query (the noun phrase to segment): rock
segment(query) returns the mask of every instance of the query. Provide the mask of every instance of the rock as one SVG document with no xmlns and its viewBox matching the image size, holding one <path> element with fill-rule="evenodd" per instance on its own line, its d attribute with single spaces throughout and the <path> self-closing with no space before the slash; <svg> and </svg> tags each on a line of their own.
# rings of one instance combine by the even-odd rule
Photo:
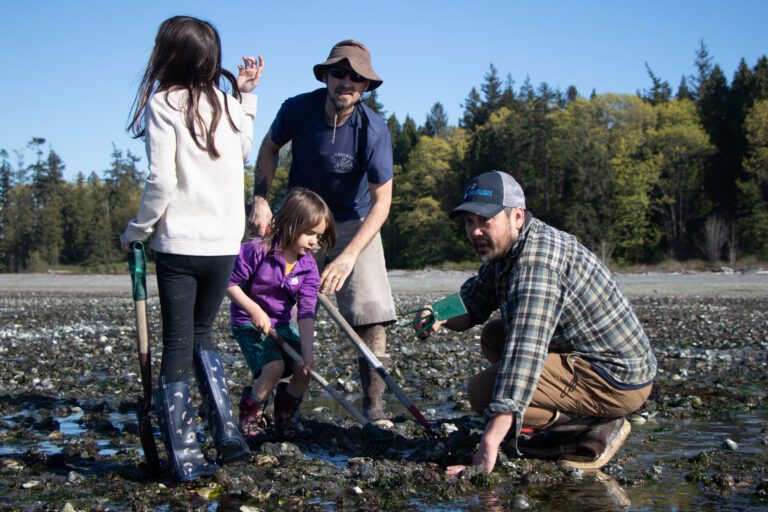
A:
<svg viewBox="0 0 768 512">
<path fill-rule="evenodd" d="M 257 465 L 262 466 L 276 466 L 279 462 L 279 458 L 274 455 L 269 454 L 267 455 L 261 455 L 257 456 L 256 461 Z"/>
<path fill-rule="evenodd" d="M 738 444 L 734 441 L 730 439 L 725 439 L 722 444 L 723 448 L 727 449 L 734 452 L 738 450 Z"/>
<path fill-rule="evenodd" d="M 74 471 L 70 471 L 67 475 L 67 483 L 74 484 L 79 483 L 85 480 L 85 477 L 79 473 L 78 473 Z"/>
<path fill-rule="evenodd" d="M 220 495 L 221 489 L 216 486 L 207 486 L 197 489 L 196 492 L 202 499 L 210 500 L 214 499 Z"/>
<path fill-rule="evenodd" d="M 520 510 L 529 509 L 531 506 L 528 499 L 525 495 L 516 495 L 512 501 L 512 510 Z"/>
<path fill-rule="evenodd" d="M 260 453 L 267 455 L 272 455 L 276 457 L 290 457 L 303 459 L 304 455 L 298 447 L 294 444 L 286 442 L 282 442 L 280 443 L 264 443 L 260 449 Z"/>
<path fill-rule="evenodd" d="M 2 462 L 2 467 L 7 469 L 19 471 L 24 469 L 24 466 L 19 461 L 12 459 L 3 459 Z"/>
<path fill-rule="evenodd" d="M 440 432 L 445 435 L 447 436 L 453 433 L 458 431 L 458 427 L 454 424 L 450 423 L 443 423 L 440 427 Z"/>
</svg>

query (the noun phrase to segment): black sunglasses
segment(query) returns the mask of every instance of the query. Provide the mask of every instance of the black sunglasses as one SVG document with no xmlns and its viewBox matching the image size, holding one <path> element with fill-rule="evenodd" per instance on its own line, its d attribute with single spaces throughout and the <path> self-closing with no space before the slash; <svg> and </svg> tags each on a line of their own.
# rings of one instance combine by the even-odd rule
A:
<svg viewBox="0 0 768 512">
<path fill-rule="evenodd" d="M 337 79 L 342 80 L 349 76 L 351 81 L 355 83 L 362 83 L 366 81 L 366 78 L 353 71 L 346 68 L 338 67 L 334 67 L 329 70 L 330 75 Z"/>
</svg>

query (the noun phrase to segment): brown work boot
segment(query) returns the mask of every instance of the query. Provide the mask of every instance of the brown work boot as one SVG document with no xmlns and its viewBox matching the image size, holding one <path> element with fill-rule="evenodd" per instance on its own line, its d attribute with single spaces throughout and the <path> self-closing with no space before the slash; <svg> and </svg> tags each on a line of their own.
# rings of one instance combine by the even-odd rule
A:
<svg viewBox="0 0 768 512">
<path fill-rule="evenodd" d="M 566 454 L 576 453 L 578 450 L 578 442 L 579 434 L 571 432 L 560 432 L 543 430 L 530 435 L 522 435 L 517 438 L 517 448 L 524 457 L 546 460 L 555 460 Z"/>
<path fill-rule="evenodd" d="M 597 470 L 606 465 L 613 457 L 629 436 L 631 429 L 630 423 L 624 418 L 600 418 L 582 434 L 578 438 L 576 452 L 563 455 L 558 460 L 558 465 L 562 468 L 568 469 Z"/>
<path fill-rule="evenodd" d="M 580 434 L 586 431 L 599 418 L 576 415 L 565 411 L 554 411 L 552 420 L 529 435 L 523 434 L 516 438 L 516 448 L 524 457 L 541 459 L 545 460 L 556 459 L 565 454 L 576 453 Z M 508 436 L 504 443 L 504 448 L 510 452 L 514 446 Z"/>
</svg>

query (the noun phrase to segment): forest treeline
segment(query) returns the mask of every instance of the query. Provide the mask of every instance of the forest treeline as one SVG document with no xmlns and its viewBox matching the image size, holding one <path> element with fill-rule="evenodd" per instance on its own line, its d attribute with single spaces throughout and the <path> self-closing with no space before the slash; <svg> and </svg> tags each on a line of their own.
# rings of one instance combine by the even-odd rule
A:
<svg viewBox="0 0 768 512">
<path fill-rule="evenodd" d="M 604 260 L 619 265 L 700 258 L 733 262 L 747 256 L 768 260 L 768 58 L 762 56 L 751 68 L 742 58 L 730 82 L 702 42 L 695 54 L 693 74 L 682 77 L 676 90 L 648 66 L 649 87 L 630 94 L 580 94 L 573 86 L 562 91 L 543 83 L 535 87 L 527 78 L 518 88 L 510 75 L 502 79 L 493 65 L 465 100 L 459 126 L 451 126 L 441 102 L 435 103 L 420 126 L 410 116 L 401 121 L 387 112 L 374 93 L 366 102 L 386 119 L 392 135 L 395 169 L 393 205 L 382 234 L 390 268 L 414 268 L 475 259 L 459 222 L 449 221 L 447 214 L 460 200 L 464 183 L 475 174 L 494 169 L 510 172 L 526 190 L 528 208 L 535 216 L 576 236 Z M 8 152 L 0 149 L 0 270 L 8 272 L 39 270 L 62 264 L 96 267 L 122 260 L 116 238 L 136 211 L 145 175 L 137 156 L 113 147 L 110 167 L 100 174 L 79 175 L 71 182 L 63 180 L 64 161 L 43 138 L 34 138 L 24 151 L 16 151 L 13 163 Z M 283 151 L 271 201 L 275 207 L 284 195 L 290 149 Z M 249 168 L 243 198 L 248 199 L 253 171 Z M 26 163 L 24 157 L 31 154 L 33 163 Z"/>
</svg>

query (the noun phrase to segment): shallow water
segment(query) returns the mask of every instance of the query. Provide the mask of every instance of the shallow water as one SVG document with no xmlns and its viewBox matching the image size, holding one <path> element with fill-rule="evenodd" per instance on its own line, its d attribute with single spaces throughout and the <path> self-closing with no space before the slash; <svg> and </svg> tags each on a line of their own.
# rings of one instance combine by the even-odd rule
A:
<svg viewBox="0 0 768 512">
<path fill-rule="evenodd" d="M 670 468 L 675 461 L 694 457 L 704 452 L 721 450 L 726 439 L 735 441 L 741 454 L 765 454 L 768 447 L 762 442 L 761 431 L 768 421 L 768 413 L 763 412 L 753 415 L 741 415 L 730 421 L 667 420 L 654 418 L 642 424 L 633 424 L 633 433 L 622 450 L 631 453 L 632 472 L 638 474 L 661 474 L 650 486 L 623 486 L 616 477 L 610 476 L 597 482 L 591 478 L 575 477 L 573 481 L 561 482 L 523 494 L 523 500 L 536 510 L 556 511 L 583 510 L 738 510 L 754 506 L 753 500 L 730 496 L 725 501 L 722 495 L 702 493 L 695 483 L 687 482 L 684 474 Z M 89 430 L 81 424 L 84 412 L 80 411 L 63 417 L 53 417 L 59 424 L 60 437 L 55 440 L 46 440 L 47 432 L 31 430 L 37 435 L 32 439 L 7 442 L 0 446 L 0 456 L 19 455 L 31 450 L 47 454 L 60 453 L 67 444 L 83 437 Z M 502 485 L 498 488 L 448 503 L 433 504 L 421 499 L 410 499 L 409 506 L 429 512 L 454 512 L 476 510 L 502 511 L 521 508 L 516 488 Z M 345 410 L 330 397 L 316 391 L 304 404 L 305 410 L 324 409 L 334 416 L 346 414 Z M 341 469 L 349 467 L 350 455 L 308 450 L 303 453 L 307 458 L 321 460 Z M 121 449 L 118 440 L 95 436 L 99 456 L 107 460 Z M 446 401 L 421 402 L 418 407 L 443 418 L 460 415 L 446 406 Z M 107 419 L 120 431 L 136 420 L 133 413 L 110 412 Z M 13 426 L 26 419 L 40 416 L 33 407 L 0 419 L 4 425 Z M 206 511 L 232 510 L 226 499 L 209 501 Z M 307 502 L 320 510 L 336 510 L 335 502 L 320 499 Z M 409 414 L 405 408 L 390 401 L 388 408 L 395 416 Z M 620 475 L 626 470 L 619 464 L 612 463 L 604 471 Z M 79 467 L 83 474 L 100 473 L 98 466 Z M 157 510 L 172 510 L 171 505 L 160 505 Z M 358 397 L 350 396 L 350 400 L 358 406 Z M 0 427 L 0 434 L 9 432 L 7 428 Z M 160 441 L 159 433 L 155 432 L 156 438 Z M 407 451 L 400 455 L 407 458 Z"/>
</svg>

